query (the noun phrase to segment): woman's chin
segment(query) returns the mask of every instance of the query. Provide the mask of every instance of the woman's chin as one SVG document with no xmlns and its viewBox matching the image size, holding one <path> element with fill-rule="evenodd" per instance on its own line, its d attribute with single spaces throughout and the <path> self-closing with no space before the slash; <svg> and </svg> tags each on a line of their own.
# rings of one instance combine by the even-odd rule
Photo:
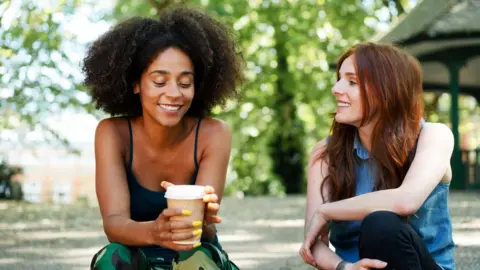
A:
<svg viewBox="0 0 480 270">
<path fill-rule="evenodd" d="M 356 119 L 352 119 L 351 117 L 346 116 L 337 113 L 335 116 L 335 121 L 341 124 L 351 125 L 356 126 L 355 123 L 359 121 L 356 121 Z"/>
<path fill-rule="evenodd" d="M 335 121 L 342 124 L 349 124 L 348 117 L 345 117 L 345 116 L 338 113 L 335 116 Z"/>
</svg>

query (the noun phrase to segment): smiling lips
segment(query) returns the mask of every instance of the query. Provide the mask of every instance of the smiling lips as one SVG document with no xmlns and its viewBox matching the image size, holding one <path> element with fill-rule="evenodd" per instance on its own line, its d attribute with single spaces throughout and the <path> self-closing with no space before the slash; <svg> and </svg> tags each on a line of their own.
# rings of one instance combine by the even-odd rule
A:
<svg viewBox="0 0 480 270">
<path fill-rule="evenodd" d="M 173 112 L 178 111 L 181 107 L 183 105 L 167 104 L 159 104 L 160 107 L 165 110 Z"/>
<path fill-rule="evenodd" d="M 347 102 L 342 101 L 338 101 L 337 104 L 338 107 L 341 107 L 346 108 L 351 106 L 351 104 Z"/>
</svg>

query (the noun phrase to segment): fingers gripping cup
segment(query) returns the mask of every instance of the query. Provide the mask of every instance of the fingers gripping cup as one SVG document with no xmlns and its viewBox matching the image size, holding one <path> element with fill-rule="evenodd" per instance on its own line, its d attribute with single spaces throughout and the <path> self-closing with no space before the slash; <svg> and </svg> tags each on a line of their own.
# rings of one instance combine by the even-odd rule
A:
<svg viewBox="0 0 480 270">
<path fill-rule="evenodd" d="M 196 221 L 203 221 L 204 217 L 205 204 L 203 198 L 205 194 L 203 186 L 191 185 L 176 185 L 174 186 L 168 187 L 165 196 L 167 200 L 168 208 L 186 210 L 191 211 L 192 215 L 188 216 L 176 216 L 171 218 L 171 220 L 177 220 L 193 222 Z M 179 241 L 174 241 L 174 243 L 181 244 L 194 244 L 200 242 L 201 234 L 185 240 Z M 175 230 L 172 232 L 192 231 L 192 229 L 185 229 L 183 230 Z"/>
</svg>

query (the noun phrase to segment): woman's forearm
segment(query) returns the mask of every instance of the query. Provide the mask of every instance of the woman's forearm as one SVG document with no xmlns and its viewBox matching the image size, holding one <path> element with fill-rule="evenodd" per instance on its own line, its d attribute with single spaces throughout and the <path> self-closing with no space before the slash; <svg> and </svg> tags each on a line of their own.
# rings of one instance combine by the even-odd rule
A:
<svg viewBox="0 0 480 270">
<path fill-rule="evenodd" d="M 408 215 L 414 212 L 412 208 L 408 206 L 408 202 L 402 199 L 397 189 L 389 189 L 380 191 L 372 192 L 354 197 L 334 202 L 323 204 L 317 210 L 320 215 L 327 220 L 361 220 L 369 214 L 373 212 L 382 210 L 391 211 L 401 215 Z"/>
<path fill-rule="evenodd" d="M 312 254 L 315 260 L 316 265 L 317 263 L 317 268 L 325 270 L 334 270 L 336 267 L 342 260 L 338 255 L 334 252 L 322 241 L 317 241 L 312 248 Z"/>
<path fill-rule="evenodd" d="M 135 246 L 143 246 L 150 245 L 154 244 L 153 238 L 151 232 L 153 221 L 142 222 L 138 222 L 134 221 L 129 218 L 122 216 L 113 216 L 107 217 L 104 221 L 104 230 L 110 242 L 116 242 L 120 243 L 124 245 Z"/>
</svg>

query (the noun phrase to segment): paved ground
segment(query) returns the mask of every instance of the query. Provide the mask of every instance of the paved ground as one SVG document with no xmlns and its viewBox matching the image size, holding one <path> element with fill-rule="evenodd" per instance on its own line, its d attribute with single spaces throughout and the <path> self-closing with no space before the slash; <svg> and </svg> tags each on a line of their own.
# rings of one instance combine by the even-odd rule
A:
<svg viewBox="0 0 480 270">
<path fill-rule="evenodd" d="M 0 269 L 51 269 L 58 270 L 87 269 L 92 255 L 106 243 L 97 208 L 78 205 L 69 206 L 18 204 L 0 202 Z M 302 240 L 303 230 L 304 197 L 272 198 L 263 197 L 242 199 L 228 198 L 223 201 L 221 214 L 224 218 L 224 223 L 219 228 L 219 239 L 232 258 L 242 269 L 267 269 L 296 270 L 313 269 L 306 266 L 297 255 Z M 460 193 L 453 192 L 449 201 L 454 224 L 454 237 L 457 247 L 455 255 L 458 269 L 480 269 L 480 193 Z"/>
</svg>

